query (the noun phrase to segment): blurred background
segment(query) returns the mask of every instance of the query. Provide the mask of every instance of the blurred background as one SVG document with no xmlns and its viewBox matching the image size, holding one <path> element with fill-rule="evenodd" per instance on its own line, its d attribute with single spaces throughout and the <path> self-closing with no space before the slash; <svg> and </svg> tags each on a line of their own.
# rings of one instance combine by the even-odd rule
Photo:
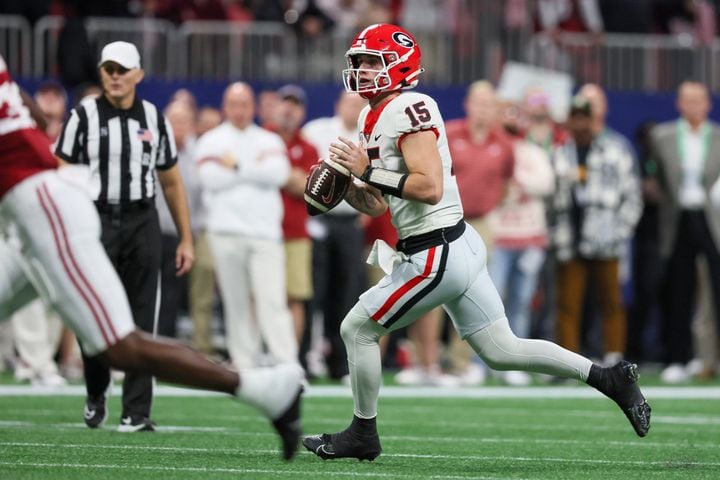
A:
<svg viewBox="0 0 720 480">
<path fill-rule="evenodd" d="M 481 79 L 491 82 L 502 105 L 494 121 L 502 126 L 524 99 L 527 87 L 540 85 L 548 97 L 549 111 L 558 128 L 564 128 L 572 95 L 584 84 L 597 84 L 607 95 L 607 125 L 630 141 L 639 177 L 653 176 L 644 142 L 650 125 L 678 118 L 675 89 L 688 78 L 705 85 L 714 100 L 720 89 L 720 41 L 717 36 L 720 0 L 129 0 L 1 0 L 0 5 L 0 51 L 19 84 L 37 97 L 45 93 L 59 100 L 45 107 L 57 129 L 72 108 L 98 80 L 97 63 L 102 47 L 111 41 L 126 40 L 138 46 L 146 76 L 138 89 L 139 95 L 163 108 L 179 97 L 191 98 L 197 123 L 202 109 L 220 110 L 224 88 L 233 80 L 250 82 L 259 98 L 289 83 L 303 90 L 304 121 L 333 116 L 342 85 L 340 74 L 345 65 L 344 54 L 356 32 L 368 25 L 380 22 L 398 23 L 414 34 L 421 47 L 425 70 L 418 90 L 433 96 L 446 120 L 464 118 L 468 86 Z M 627 348 L 619 353 L 663 371 L 669 366 L 662 347 L 657 299 L 657 256 L 636 265 L 637 243 L 631 243 L 620 259 L 620 280 L 623 287 L 623 306 L 628 318 Z M 406 339 L 404 333 L 393 335 L 384 360 L 389 368 L 412 371 L 398 378 L 398 383 L 443 385 L 478 384 L 486 380 L 485 373 L 454 370 L 445 353 L 451 342 L 447 322 L 440 322 L 439 332 L 429 337 L 437 340 L 440 353 L 426 358 L 427 340 Z M 301 361 L 312 377 L 326 378 L 328 346 L 322 335 L 323 298 L 304 301 L 309 325 L 316 325 L 312 332 L 297 332 L 304 347 Z M 682 364 L 683 374 L 662 377 L 668 383 L 717 378 L 717 322 L 711 312 L 700 337 L 711 338 L 702 348 L 695 342 L 693 361 Z M 553 302 L 539 286 L 529 307 L 533 318 L 528 336 L 555 339 Z M 600 360 L 608 353 L 604 349 L 592 293 L 585 300 L 581 352 Z M 200 347 L 193 337 L 194 320 L 187 298 L 187 285 L 180 285 L 174 322 L 165 332 Z M 20 381 L 63 383 L 62 377 L 24 372 L 7 325 L 3 334 L 6 364 Z M 221 361 L 225 358 L 222 302 L 214 295 L 212 344 L 201 349 Z M 54 357 L 64 378 L 78 379 L 81 371 L 69 340 Z M 656 249 L 657 221 L 647 202 L 644 216 L 643 249 Z M 370 220 L 360 219 L 367 244 L 382 234 L 369 233 Z M 642 285 L 648 289 L 638 291 L 633 279 L 650 276 Z M 197 137 L 205 130 L 198 123 L 190 128 Z M 500 379 L 509 384 L 526 384 L 526 380 Z M 318 250 L 323 244 L 308 227 Z M 331 375 L 329 380 L 342 382 L 342 374 Z M 714 109 L 709 118 L 720 118 Z"/>
</svg>

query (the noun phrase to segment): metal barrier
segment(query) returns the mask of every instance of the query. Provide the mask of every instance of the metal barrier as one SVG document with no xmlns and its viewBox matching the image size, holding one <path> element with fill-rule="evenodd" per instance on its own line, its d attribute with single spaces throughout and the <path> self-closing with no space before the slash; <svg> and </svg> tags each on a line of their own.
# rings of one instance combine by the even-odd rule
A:
<svg viewBox="0 0 720 480">
<path fill-rule="evenodd" d="M 581 34 L 565 34 L 558 39 L 542 34 L 532 35 L 528 26 L 511 29 L 505 26 L 497 4 L 486 1 L 474 3 L 466 23 L 473 27 L 450 32 L 440 30 L 414 32 L 423 49 L 423 62 L 426 69 L 422 82 L 431 85 L 467 84 L 479 78 L 498 79 L 505 60 L 514 60 L 570 73 L 578 83 L 592 81 L 612 90 L 670 90 L 687 77 L 707 83 L 712 91 L 720 91 L 720 39 L 708 46 L 695 46 L 687 38 L 659 35 L 629 35 L 609 34 L 601 37 Z M 238 24 L 226 22 L 192 21 L 177 27 L 166 20 L 101 18 L 92 17 L 84 21 L 93 59 L 98 58 L 102 45 L 113 40 L 131 41 L 139 47 L 147 75 L 171 78 L 237 78 L 252 81 L 339 82 L 339 73 L 345 64 L 344 53 L 351 40 L 351 35 L 329 34 L 313 39 L 298 36 L 293 28 L 281 23 L 257 22 Z M 16 16 L 0 16 L 0 49 L 12 71 L 21 76 L 45 77 L 58 75 L 58 39 L 66 21 L 60 17 L 43 17 L 35 24 L 33 35 L 26 20 Z"/>
<path fill-rule="evenodd" d="M 534 65 L 564 71 L 572 75 L 578 83 L 595 82 L 610 90 L 639 90 L 654 91 L 673 90 L 682 80 L 693 79 L 704 83 L 713 91 L 720 91 L 720 41 L 716 40 L 712 45 L 695 45 L 691 38 L 666 35 L 615 34 L 601 36 L 578 34 L 563 34 L 557 42 L 547 35 L 535 35 L 527 45 L 526 61 Z"/>
<path fill-rule="evenodd" d="M 291 78 L 295 72 L 293 65 L 294 54 L 297 50 L 295 39 L 290 30 L 282 24 L 267 22 L 257 22 L 246 24 L 237 24 L 213 21 L 191 21 L 183 23 L 178 29 L 175 41 L 176 54 L 178 61 L 173 72 L 176 76 L 188 78 L 241 78 L 249 80 L 283 80 Z"/>
<path fill-rule="evenodd" d="M 146 74 L 154 76 L 169 76 L 176 70 L 174 63 L 176 57 L 173 52 L 174 26 L 170 21 L 154 19 L 126 19 L 95 17 L 89 17 L 84 22 L 84 26 L 90 46 L 94 54 L 94 58 L 99 58 L 102 47 L 109 42 L 122 40 L 134 43 L 140 52 Z M 59 75 L 58 56 L 58 48 L 61 32 L 65 24 L 65 18 L 57 16 L 47 16 L 42 18 L 35 24 L 34 35 L 34 75 L 38 77 L 55 76 Z"/>
<path fill-rule="evenodd" d="M 23 16 L 9 15 L 0 15 L 0 52 L 5 60 L 8 67 L 11 72 L 16 75 L 31 75 L 31 29 L 28 21 Z"/>
</svg>

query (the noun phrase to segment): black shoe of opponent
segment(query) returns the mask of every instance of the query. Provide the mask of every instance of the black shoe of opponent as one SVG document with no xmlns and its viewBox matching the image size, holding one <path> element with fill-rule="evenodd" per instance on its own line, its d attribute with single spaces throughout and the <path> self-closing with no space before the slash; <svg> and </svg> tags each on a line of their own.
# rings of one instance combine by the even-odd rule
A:
<svg viewBox="0 0 720 480">
<path fill-rule="evenodd" d="M 625 414 L 638 436 L 643 437 L 647 435 L 650 427 L 651 408 L 640 390 L 638 382 L 637 366 L 626 361 L 620 361 L 614 366 L 607 368 L 603 368 L 593 365 L 588 378 L 588 383 L 616 402 Z"/>
<path fill-rule="evenodd" d="M 271 422 L 281 438 L 283 451 L 282 454 L 284 460 L 290 460 L 295 454 L 298 448 L 299 440 L 302 433 L 302 425 L 300 417 L 300 409 L 301 397 L 304 389 L 301 387 L 291 405 L 280 417 Z"/>
<path fill-rule="evenodd" d="M 355 417 L 350 427 L 339 433 L 308 436 L 303 439 L 303 445 L 310 451 L 322 459 L 353 458 L 372 461 L 379 456 L 382 450 L 378 435 L 375 429 L 375 418 L 371 419 L 372 428 L 364 428 L 359 425 L 364 421 L 370 421 Z"/>
</svg>

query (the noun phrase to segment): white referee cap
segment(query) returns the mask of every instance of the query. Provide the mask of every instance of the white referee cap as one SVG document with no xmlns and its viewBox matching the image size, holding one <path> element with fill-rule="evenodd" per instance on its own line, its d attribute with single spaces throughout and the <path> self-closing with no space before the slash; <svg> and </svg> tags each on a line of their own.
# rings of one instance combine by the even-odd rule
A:
<svg viewBox="0 0 720 480">
<path fill-rule="evenodd" d="M 98 67 L 106 62 L 111 61 L 117 63 L 122 66 L 129 69 L 137 68 L 141 68 L 139 52 L 134 44 L 122 41 L 118 41 L 107 44 L 103 49 Z"/>
</svg>

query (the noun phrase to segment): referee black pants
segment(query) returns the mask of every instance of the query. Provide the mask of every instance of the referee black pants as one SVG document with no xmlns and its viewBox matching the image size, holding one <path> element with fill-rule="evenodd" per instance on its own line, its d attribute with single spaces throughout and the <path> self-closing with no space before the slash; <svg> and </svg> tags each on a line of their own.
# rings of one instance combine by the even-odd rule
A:
<svg viewBox="0 0 720 480">
<path fill-rule="evenodd" d="M 155 328 L 159 273 L 161 262 L 161 236 L 157 212 L 152 202 L 134 202 L 124 209 L 104 206 L 98 206 L 102 227 L 101 241 L 123 284 L 127 295 L 135 323 L 138 328 L 146 332 L 153 333 Z M 126 372 L 123 387 L 123 409 L 122 416 L 149 417 L 151 408 L 153 380 L 151 375 L 144 373 Z M 104 394 L 110 382 L 110 370 L 97 359 L 83 356 L 87 395 L 93 397 Z"/>
</svg>

